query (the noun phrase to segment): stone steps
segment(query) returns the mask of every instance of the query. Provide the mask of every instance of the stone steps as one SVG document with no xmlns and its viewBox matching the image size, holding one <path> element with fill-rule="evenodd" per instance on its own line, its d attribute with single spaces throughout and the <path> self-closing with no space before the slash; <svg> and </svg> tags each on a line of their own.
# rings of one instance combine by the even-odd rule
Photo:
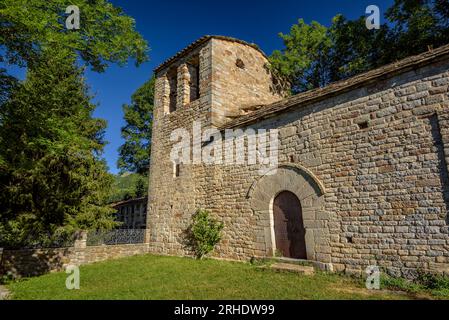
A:
<svg viewBox="0 0 449 320">
<path fill-rule="evenodd" d="M 283 263 L 299 265 L 314 267 L 315 267 L 316 263 L 317 262 L 307 260 L 297 259 L 281 257 L 273 257 L 275 258 L 271 258 L 271 260 L 276 262 Z"/>
<path fill-rule="evenodd" d="M 262 264 L 281 263 L 311 267 L 315 269 L 315 270 L 319 270 L 327 272 L 331 272 L 334 270 L 327 264 L 315 261 L 299 259 L 288 258 L 282 257 L 253 257 L 252 261 L 262 263 Z"/>
<path fill-rule="evenodd" d="M 290 272 L 309 276 L 314 274 L 316 272 L 315 271 L 314 267 L 288 263 L 275 263 L 269 266 L 270 269 L 280 272 Z"/>
</svg>

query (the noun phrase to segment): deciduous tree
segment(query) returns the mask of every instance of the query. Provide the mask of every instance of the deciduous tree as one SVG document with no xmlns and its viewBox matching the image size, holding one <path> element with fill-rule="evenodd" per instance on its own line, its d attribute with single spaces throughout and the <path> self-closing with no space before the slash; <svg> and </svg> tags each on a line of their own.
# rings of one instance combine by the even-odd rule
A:
<svg viewBox="0 0 449 320">
<path fill-rule="evenodd" d="M 151 78 L 132 95 L 132 101 L 130 105 L 123 105 L 124 117 L 126 122 L 126 126 L 122 127 L 122 138 L 126 141 L 119 149 L 120 157 L 118 163 L 119 168 L 123 171 L 131 172 L 146 176 L 148 174 L 150 157 L 153 114 L 154 92 L 155 79 Z"/>
<path fill-rule="evenodd" d="M 55 43 L 71 52 L 79 54 L 83 61 L 97 71 L 104 71 L 109 63 L 125 64 L 131 58 L 138 64 L 146 61 L 148 47 L 146 42 L 135 29 L 135 21 L 124 13 L 121 9 L 113 5 L 106 0 L 77 0 L 76 4 L 80 10 L 80 30 L 67 30 L 65 23 L 67 17 L 66 10 L 70 3 L 64 0 L 1 0 L 0 5 L 0 45 L 2 49 L 2 58 L 11 63 L 19 63 L 25 65 L 30 61 L 38 57 L 42 49 Z"/>
<path fill-rule="evenodd" d="M 354 20 L 349 20 L 338 14 L 333 20 L 329 29 L 313 21 L 309 26 L 302 20 L 292 26 L 289 35 L 280 34 L 286 48 L 280 51 L 274 51 L 270 59 L 272 66 L 293 84 L 293 92 L 295 93 L 318 87 L 322 87 L 332 82 L 348 78 L 414 54 L 418 54 L 430 49 L 449 43 L 449 0 L 395 0 L 393 6 L 386 11 L 385 17 L 387 21 L 378 29 L 367 30 L 364 16 Z"/>
</svg>

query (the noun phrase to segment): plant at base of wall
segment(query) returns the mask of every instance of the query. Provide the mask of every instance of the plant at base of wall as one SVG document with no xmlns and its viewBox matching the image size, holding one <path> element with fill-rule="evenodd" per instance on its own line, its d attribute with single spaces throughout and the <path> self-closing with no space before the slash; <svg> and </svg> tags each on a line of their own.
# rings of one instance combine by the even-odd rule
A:
<svg viewBox="0 0 449 320">
<path fill-rule="evenodd" d="M 218 221 L 210 216 L 210 212 L 206 210 L 200 209 L 193 217 L 193 222 L 189 229 L 188 236 L 190 241 L 189 242 L 193 248 L 198 259 L 202 259 L 206 255 L 211 252 L 221 239 L 221 232 L 224 228 L 224 224 Z"/>
<path fill-rule="evenodd" d="M 449 277 L 446 275 L 429 273 L 419 269 L 416 278 L 412 280 L 407 279 L 398 277 L 393 277 L 386 274 L 382 274 L 381 279 L 381 287 L 384 289 L 399 290 L 414 294 L 419 293 L 427 293 L 433 296 L 441 298 L 445 298 L 449 297 Z"/>
</svg>

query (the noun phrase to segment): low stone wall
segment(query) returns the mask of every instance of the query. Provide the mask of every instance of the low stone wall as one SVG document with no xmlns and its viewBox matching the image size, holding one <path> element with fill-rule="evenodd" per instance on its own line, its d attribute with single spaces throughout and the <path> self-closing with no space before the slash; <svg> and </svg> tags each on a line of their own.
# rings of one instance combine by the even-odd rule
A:
<svg viewBox="0 0 449 320">
<path fill-rule="evenodd" d="M 85 246 L 85 242 L 76 242 L 74 247 L 64 248 L 38 249 L 8 250 L 2 250 L 0 247 L 0 276 L 7 275 L 16 278 L 37 276 L 51 272 L 63 271 L 67 265 L 76 265 L 78 266 L 107 260 L 114 259 L 136 255 L 145 254 L 148 252 L 148 245 L 143 243 L 141 244 L 134 244 L 103 246 L 95 246 L 89 247 Z"/>
<path fill-rule="evenodd" d="M 133 244 L 106 246 L 102 246 L 88 247 L 80 252 L 77 258 L 72 260 L 70 264 L 81 265 L 88 264 L 98 262 L 132 256 L 137 255 L 142 255 L 148 253 L 148 244 L 141 243 L 143 244 Z"/>
<path fill-rule="evenodd" d="M 66 265 L 70 264 L 71 259 L 75 254 L 75 248 L 54 248 L 50 249 L 35 249 L 13 250 L 4 250 L 0 268 L 0 275 L 9 275 L 15 278 L 41 275 L 49 272 L 62 270 Z"/>
</svg>

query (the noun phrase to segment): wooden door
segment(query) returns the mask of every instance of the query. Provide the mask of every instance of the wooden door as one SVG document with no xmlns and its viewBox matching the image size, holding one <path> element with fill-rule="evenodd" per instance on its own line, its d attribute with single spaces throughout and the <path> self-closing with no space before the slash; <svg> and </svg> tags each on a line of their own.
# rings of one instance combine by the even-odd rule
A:
<svg viewBox="0 0 449 320">
<path fill-rule="evenodd" d="M 285 257 L 297 259 L 307 259 L 305 240 L 305 230 L 303 221 L 301 205 L 299 199 L 292 193 L 288 191 L 283 191 L 275 198 L 273 207 L 274 219 L 274 225 L 276 245 L 277 251 L 279 252 Z"/>
</svg>

